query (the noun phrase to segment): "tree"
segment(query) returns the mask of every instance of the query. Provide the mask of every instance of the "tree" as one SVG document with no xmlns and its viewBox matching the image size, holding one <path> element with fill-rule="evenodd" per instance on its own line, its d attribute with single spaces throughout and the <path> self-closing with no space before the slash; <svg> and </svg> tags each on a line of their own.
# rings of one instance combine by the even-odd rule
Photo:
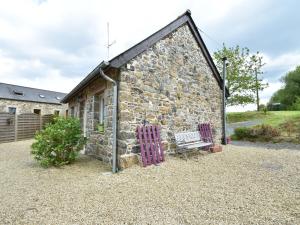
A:
<svg viewBox="0 0 300 225">
<path fill-rule="evenodd" d="M 262 62 L 262 56 L 259 55 L 259 52 L 251 55 L 248 48 L 240 48 L 238 45 L 234 47 L 227 48 L 224 43 L 223 48 L 214 53 L 214 57 L 216 64 L 217 68 L 221 71 L 223 70 L 222 59 L 223 57 L 227 57 L 229 64 L 227 68 L 227 87 L 229 90 L 230 96 L 227 101 L 227 105 L 231 106 L 236 105 L 243 105 L 251 103 L 257 103 L 257 110 L 259 110 L 259 98 L 258 91 L 262 90 L 268 86 L 268 84 L 264 83 L 262 79 L 257 78 L 257 74 L 262 74 L 262 68 L 264 64 Z"/>
<path fill-rule="evenodd" d="M 287 109 L 294 110 L 298 109 L 300 100 L 299 101 L 300 95 L 300 66 L 297 66 L 295 70 L 288 72 L 285 76 L 280 79 L 284 83 L 284 87 L 280 89 L 276 92 L 273 95 L 268 105 L 271 105 L 275 103 L 280 103 L 281 105 L 281 109 Z"/>
</svg>

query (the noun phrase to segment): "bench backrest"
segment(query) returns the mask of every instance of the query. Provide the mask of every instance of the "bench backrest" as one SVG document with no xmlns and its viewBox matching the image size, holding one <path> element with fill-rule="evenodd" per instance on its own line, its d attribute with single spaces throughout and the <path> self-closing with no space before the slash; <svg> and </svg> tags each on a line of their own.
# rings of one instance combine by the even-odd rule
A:
<svg viewBox="0 0 300 225">
<path fill-rule="evenodd" d="M 201 136 L 203 140 L 203 141 L 208 142 L 209 142 L 213 143 L 213 138 L 212 131 L 210 123 L 200 123 L 202 124 L 198 124 L 198 128 Z"/>
<path fill-rule="evenodd" d="M 192 142 L 201 141 L 201 138 L 199 132 L 183 132 L 181 133 L 175 133 L 174 136 L 175 134 L 175 139 L 177 144 L 188 143 Z"/>
</svg>

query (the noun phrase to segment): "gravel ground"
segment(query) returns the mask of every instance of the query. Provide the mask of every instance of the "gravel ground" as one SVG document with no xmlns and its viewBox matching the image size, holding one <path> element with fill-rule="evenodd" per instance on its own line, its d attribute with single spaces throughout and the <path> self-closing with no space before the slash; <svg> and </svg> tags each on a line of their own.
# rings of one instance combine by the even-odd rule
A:
<svg viewBox="0 0 300 225">
<path fill-rule="evenodd" d="M 99 161 L 83 156 L 73 165 L 58 168 L 42 169 L 29 155 L 31 140 L 0 145 L 0 224 L 61 224 L 208 224 L 264 224 L 300 224 L 300 151 L 282 150 L 266 150 L 258 148 L 228 145 L 222 153 L 208 154 L 199 154 L 190 157 L 187 161 L 177 157 L 169 156 L 166 161 L 159 166 L 153 166 L 145 168 L 134 166 L 115 175 L 106 172 L 110 170 Z"/>
</svg>

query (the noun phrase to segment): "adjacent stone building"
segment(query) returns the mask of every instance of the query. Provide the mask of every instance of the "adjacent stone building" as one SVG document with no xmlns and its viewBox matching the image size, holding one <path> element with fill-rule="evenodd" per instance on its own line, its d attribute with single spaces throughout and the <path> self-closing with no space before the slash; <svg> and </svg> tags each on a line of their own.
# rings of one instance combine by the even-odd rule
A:
<svg viewBox="0 0 300 225">
<path fill-rule="evenodd" d="M 15 85 L 10 84 L 0 83 L 0 112 L 7 112 L 19 114 L 28 113 L 34 113 L 42 115 L 49 114 L 55 114 L 65 116 L 68 108 L 66 104 L 59 103 L 67 95 L 64 93 L 51 91 L 33 88 Z"/>
<path fill-rule="evenodd" d="M 112 83 L 106 81 L 100 77 L 99 70 L 103 67 L 104 73 L 118 82 L 118 98 L 117 107 L 118 111 L 117 136 L 117 150 L 119 161 L 136 155 L 140 151 L 135 137 L 136 127 L 144 123 L 159 124 L 161 128 L 161 137 L 164 142 L 165 150 L 174 151 L 174 132 L 197 131 L 197 123 L 210 122 L 213 128 L 214 140 L 217 144 L 221 141 L 222 133 L 222 80 L 204 43 L 191 16 L 189 10 L 171 23 L 123 53 L 109 61 L 105 67 L 103 62 L 98 66 L 64 98 L 62 102 L 69 103 L 69 113 L 81 119 L 84 132 L 89 141 L 85 149 L 86 153 L 101 159 L 107 162 L 111 162 L 112 152 L 112 98 L 113 92 Z"/>
</svg>

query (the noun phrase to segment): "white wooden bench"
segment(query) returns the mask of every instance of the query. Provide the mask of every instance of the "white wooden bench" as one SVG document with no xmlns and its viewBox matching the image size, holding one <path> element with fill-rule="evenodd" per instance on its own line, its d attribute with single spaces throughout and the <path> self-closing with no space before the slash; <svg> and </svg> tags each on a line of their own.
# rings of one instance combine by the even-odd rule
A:
<svg viewBox="0 0 300 225">
<path fill-rule="evenodd" d="M 208 142 L 204 142 L 201 137 L 199 132 L 198 131 L 196 132 L 190 132 L 174 133 L 176 142 L 177 150 L 178 153 L 185 153 L 190 150 L 192 149 L 210 146 L 214 143 Z"/>
</svg>

